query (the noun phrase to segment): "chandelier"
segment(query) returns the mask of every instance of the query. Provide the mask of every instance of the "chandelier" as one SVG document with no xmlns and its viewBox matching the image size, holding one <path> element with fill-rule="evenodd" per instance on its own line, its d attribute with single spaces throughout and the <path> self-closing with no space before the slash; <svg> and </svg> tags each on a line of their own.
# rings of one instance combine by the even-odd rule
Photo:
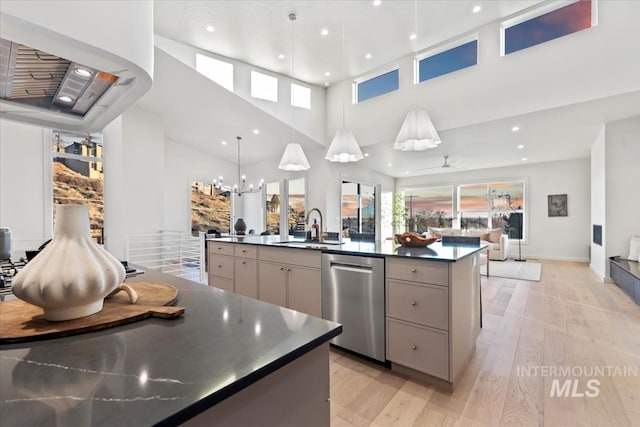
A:
<svg viewBox="0 0 640 427">
<path fill-rule="evenodd" d="M 242 138 L 240 136 L 236 136 L 237 142 L 237 183 L 232 186 L 224 185 L 222 175 L 217 180 L 213 180 L 214 188 L 224 192 L 229 192 L 241 196 L 246 193 L 255 193 L 261 191 L 265 181 L 261 179 L 258 188 L 254 187 L 253 184 L 249 184 L 248 188 L 246 188 L 246 175 L 241 175 L 240 164 L 240 142 Z"/>
</svg>

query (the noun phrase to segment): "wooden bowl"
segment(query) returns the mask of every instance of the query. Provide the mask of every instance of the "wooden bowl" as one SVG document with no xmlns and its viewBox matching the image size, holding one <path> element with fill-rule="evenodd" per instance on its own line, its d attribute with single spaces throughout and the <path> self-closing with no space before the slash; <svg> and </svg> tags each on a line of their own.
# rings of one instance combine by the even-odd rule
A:
<svg viewBox="0 0 640 427">
<path fill-rule="evenodd" d="M 399 244 L 403 246 L 410 247 L 424 247 L 432 243 L 438 239 L 434 237 L 428 238 L 423 237 L 417 233 L 413 232 L 405 232 L 407 233 L 397 234 L 394 237 L 394 241 Z"/>
</svg>

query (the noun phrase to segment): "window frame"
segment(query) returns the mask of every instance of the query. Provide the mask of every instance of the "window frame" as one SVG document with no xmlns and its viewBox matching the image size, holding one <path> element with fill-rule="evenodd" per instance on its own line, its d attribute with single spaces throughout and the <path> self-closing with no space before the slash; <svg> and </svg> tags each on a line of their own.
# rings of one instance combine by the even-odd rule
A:
<svg viewBox="0 0 640 427">
<path fill-rule="evenodd" d="M 413 64 L 413 82 L 415 85 L 427 82 L 427 81 L 463 70 L 480 64 L 480 58 L 479 54 L 480 50 L 480 38 L 478 33 L 474 33 L 461 37 L 459 37 L 446 43 L 429 48 L 420 52 L 414 57 Z M 420 62 L 425 59 L 435 56 L 460 47 L 474 41 L 476 42 L 476 63 L 444 73 L 421 81 L 420 78 Z"/>
<path fill-rule="evenodd" d="M 539 43 L 508 53 L 505 52 L 506 44 L 506 30 L 515 26 L 552 12 L 582 1 L 578 0 L 565 1 L 557 0 L 552 2 L 542 4 L 527 12 L 525 12 L 514 17 L 501 22 L 500 25 L 500 56 L 502 57 L 525 50 L 568 35 L 577 33 L 583 30 L 565 34 L 562 36 Z M 598 0 L 591 0 L 591 28 L 598 26 Z"/>
<path fill-rule="evenodd" d="M 393 65 L 380 69 L 374 72 L 369 73 L 359 78 L 353 80 L 352 87 L 352 104 L 358 104 L 390 93 L 398 91 L 400 87 L 400 66 L 397 64 L 393 64 Z M 359 85 L 393 72 L 398 72 L 398 87 L 389 91 L 381 93 L 377 95 L 361 100 L 358 99 L 359 93 Z"/>
</svg>

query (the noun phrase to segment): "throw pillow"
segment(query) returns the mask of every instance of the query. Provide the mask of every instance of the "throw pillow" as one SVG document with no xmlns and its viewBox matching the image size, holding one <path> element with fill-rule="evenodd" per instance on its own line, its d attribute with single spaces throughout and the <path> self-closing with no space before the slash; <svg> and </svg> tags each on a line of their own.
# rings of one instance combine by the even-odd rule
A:
<svg viewBox="0 0 640 427">
<path fill-rule="evenodd" d="M 630 238 L 630 245 L 629 254 L 627 258 L 629 260 L 635 260 L 633 261 L 640 259 L 640 236 L 635 235 Z"/>
<path fill-rule="evenodd" d="M 488 241 L 492 243 L 499 243 L 502 233 L 502 229 L 500 228 L 495 228 L 497 229 L 492 229 L 488 234 Z"/>
</svg>

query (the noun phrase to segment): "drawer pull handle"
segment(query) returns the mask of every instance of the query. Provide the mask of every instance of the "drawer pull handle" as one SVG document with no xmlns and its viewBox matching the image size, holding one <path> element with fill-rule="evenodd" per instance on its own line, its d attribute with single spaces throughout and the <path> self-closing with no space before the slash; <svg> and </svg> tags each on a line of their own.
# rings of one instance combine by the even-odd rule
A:
<svg viewBox="0 0 640 427">
<path fill-rule="evenodd" d="M 416 345 L 412 345 L 411 348 L 411 349 L 415 351 L 416 349 L 417 351 L 417 346 Z"/>
<path fill-rule="evenodd" d="M 284 267 L 280 267 L 280 269 L 278 270 L 283 271 L 284 269 Z"/>
<path fill-rule="evenodd" d="M 218 268 L 222 268 L 222 265 L 218 265 Z"/>
<path fill-rule="evenodd" d="M 287 272 L 291 271 L 291 268 L 287 268 L 286 271 L 289 271 Z"/>
<path fill-rule="evenodd" d="M 415 268 L 411 268 L 410 270 L 413 274 L 414 272 L 415 274 L 416 270 Z"/>
<path fill-rule="evenodd" d="M 244 250 L 243 248 L 242 253 L 246 253 L 247 252 L 245 248 Z"/>
<path fill-rule="evenodd" d="M 245 265 L 246 263 L 246 261 L 242 261 L 242 264 Z"/>
<path fill-rule="evenodd" d="M 216 249 L 221 250 L 222 250 L 222 247 L 219 247 Z"/>
<path fill-rule="evenodd" d="M 417 304 L 417 302 L 416 301 L 412 301 L 411 304 L 412 306 L 416 306 Z"/>
</svg>

